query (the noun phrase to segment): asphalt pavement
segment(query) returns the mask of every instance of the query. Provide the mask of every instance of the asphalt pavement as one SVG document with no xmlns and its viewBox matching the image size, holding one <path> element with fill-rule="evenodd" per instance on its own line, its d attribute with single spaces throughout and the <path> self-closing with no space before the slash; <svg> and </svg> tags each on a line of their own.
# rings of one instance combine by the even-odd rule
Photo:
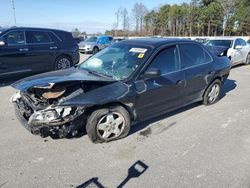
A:
<svg viewBox="0 0 250 188">
<path fill-rule="evenodd" d="M 103 144 L 92 144 L 86 135 L 71 139 L 61 139 L 43 138 L 30 134 L 16 119 L 13 107 L 9 100 L 15 90 L 6 84 L 0 87 L 0 187 L 77 187 L 152 187 L 183 187 L 240 188 L 250 188 L 250 182 L 250 74 L 250 66 L 239 66 L 232 69 L 230 75 L 223 88 L 224 94 L 219 102 L 210 106 L 204 106 L 197 103 L 160 117 L 138 124 L 133 127 L 129 136 L 123 139 Z"/>
</svg>

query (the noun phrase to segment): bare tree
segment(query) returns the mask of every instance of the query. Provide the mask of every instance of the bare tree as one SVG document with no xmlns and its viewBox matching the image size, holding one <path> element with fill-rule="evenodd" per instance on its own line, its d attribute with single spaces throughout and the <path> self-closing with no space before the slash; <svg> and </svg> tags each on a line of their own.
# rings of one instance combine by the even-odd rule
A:
<svg viewBox="0 0 250 188">
<path fill-rule="evenodd" d="M 115 13 L 116 17 L 115 30 L 118 31 L 119 27 L 120 19 L 120 17 L 122 9 L 121 6 Z M 115 35 L 117 35 L 117 32 L 116 33 Z"/>
<path fill-rule="evenodd" d="M 235 3 L 237 1 L 233 0 L 219 0 L 215 1 L 217 2 L 222 6 L 224 14 L 223 32 L 223 36 L 225 36 L 226 28 L 227 30 L 227 25 L 228 21 L 233 14 L 234 13 Z"/>
<path fill-rule="evenodd" d="M 143 26 L 144 18 L 148 11 L 147 7 L 141 3 L 136 3 L 134 6 L 133 10 L 132 10 L 135 21 L 135 29 L 136 33 L 140 32 L 141 34 L 143 30 Z"/>
<path fill-rule="evenodd" d="M 123 29 L 123 31 L 126 31 L 128 28 L 128 12 L 126 8 L 122 9 L 120 14 L 121 14 Z"/>
</svg>

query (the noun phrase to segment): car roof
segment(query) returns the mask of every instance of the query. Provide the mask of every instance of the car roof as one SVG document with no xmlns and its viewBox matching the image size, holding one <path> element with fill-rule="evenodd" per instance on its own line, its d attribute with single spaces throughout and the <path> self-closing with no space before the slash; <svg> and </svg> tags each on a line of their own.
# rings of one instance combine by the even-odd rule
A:
<svg viewBox="0 0 250 188">
<path fill-rule="evenodd" d="M 3 31 L 10 30 L 22 29 L 25 30 L 37 30 L 52 31 L 59 31 L 68 32 L 66 31 L 57 29 L 47 28 L 32 27 L 9 27 L 11 28 L 7 28 Z"/>
<path fill-rule="evenodd" d="M 6 30 L 10 28 L 2 28 L 1 26 L 0 30 L 0 34 Z"/>
<path fill-rule="evenodd" d="M 214 38 L 210 38 L 207 40 L 234 40 L 238 37 L 215 37 Z"/>
<path fill-rule="evenodd" d="M 200 44 L 197 42 L 186 39 L 170 38 L 172 39 L 162 38 L 137 38 L 139 39 L 134 39 L 124 40 L 118 43 L 123 44 L 121 43 L 125 44 L 140 45 L 150 46 L 155 48 L 163 45 L 174 43 L 186 42 Z"/>
</svg>

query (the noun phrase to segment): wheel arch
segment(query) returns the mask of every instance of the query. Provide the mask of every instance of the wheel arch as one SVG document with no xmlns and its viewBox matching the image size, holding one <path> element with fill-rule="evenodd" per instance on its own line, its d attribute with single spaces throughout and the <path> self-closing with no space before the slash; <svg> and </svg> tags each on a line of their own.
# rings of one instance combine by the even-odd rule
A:
<svg viewBox="0 0 250 188">
<path fill-rule="evenodd" d="M 207 86 L 204 91 L 202 95 L 202 97 L 203 99 L 206 92 L 209 87 L 215 80 L 219 80 L 221 83 L 223 81 L 222 77 L 218 75 L 214 77 Z"/>
<path fill-rule="evenodd" d="M 115 106 L 121 106 L 127 110 L 130 116 L 131 120 L 134 120 L 135 118 L 134 108 L 129 106 L 129 105 L 123 103 L 119 101 L 115 101 L 117 102 L 110 102 L 100 105 L 94 105 L 88 108 L 87 111 L 87 116 L 89 116 L 93 111 L 104 108 L 109 108 Z"/>
<path fill-rule="evenodd" d="M 72 57 L 72 56 L 66 53 L 61 53 L 63 54 L 58 54 L 55 59 L 55 61 L 59 58 L 64 56 L 68 58 L 70 58 L 68 59 L 72 62 L 71 63 L 73 62 Z"/>
</svg>

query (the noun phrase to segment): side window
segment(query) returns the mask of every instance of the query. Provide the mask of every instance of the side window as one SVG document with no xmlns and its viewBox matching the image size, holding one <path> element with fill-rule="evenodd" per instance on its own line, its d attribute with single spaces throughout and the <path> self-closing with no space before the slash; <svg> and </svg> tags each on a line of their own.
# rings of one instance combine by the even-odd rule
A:
<svg viewBox="0 0 250 188">
<path fill-rule="evenodd" d="M 32 44 L 46 43 L 50 43 L 51 41 L 51 40 L 47 32 L 41 31 L 26 31 L 26 39 L 27 43 Z"/>
<path fill-rule="evenodd" d="M 165 49 L 159 52 L 151 63 L 148 68 L 156 68 L 160 70 L 162 74 L 164 74 L 179 70 L 180 69 L 180 65 L 178 59 L 178 51 L 176 47 L 177 46 L 173 46 Z"/>
<path fill-rule="evenodd" d="M 212 60 L 208 53 L 201 47 L 199 45 L 195 44 L 181 44 L 180 46 L 180 50 L 182 66 L 185 68 L 201 65 L 209 62 Z"/>
<path fill-rule="evenodd" d="M 235 41 L 234 48 L 239 45 L 241 45 L 239 39 L 236 39 Z"/>
<path fill-rule="evenodd" d="M 21 45 L 25 44 L 24 33 L 23 31 L 13 31 L 11 32 L 10 32 L 3 36 L 3 38 L 4 42 L 5 42 L 9 45 Z"/>
<path fill-rule="evenodd" d="M 241 47 L 242 46 L 246 46 L 246 41 L 242 40 L 244 39 L 239 39 Z"/>
</svg>

